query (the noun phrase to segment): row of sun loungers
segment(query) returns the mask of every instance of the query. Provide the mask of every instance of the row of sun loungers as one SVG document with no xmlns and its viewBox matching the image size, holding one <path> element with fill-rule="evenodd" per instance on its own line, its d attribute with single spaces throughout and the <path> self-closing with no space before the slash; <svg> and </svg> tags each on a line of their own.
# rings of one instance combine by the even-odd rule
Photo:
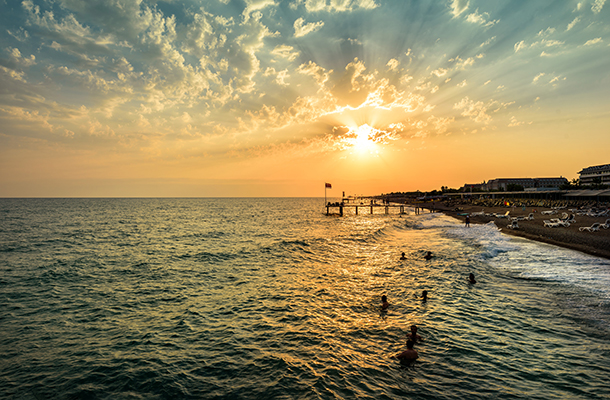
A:
<svg viewBox="0 0 610 400">
<path fill-rule="evenodd" d="M 581 216 L 598 217 L 604 217 L 609 215 L 610 213 L 610 209 L 608 209 L 601 211 L 597 210 L 589 209 L 587 210 L 576 210 L 575 212 L 576 214 Z"/>
<path fill-rule="evenodd" d="M 595 223 L 588 227 L 580 227 L 578 231 L 582 231 L 595 232 L 600 230 L 600 228 L 609 229 L 610 229 L 610 218 L 605 221 L 605 223 Z"/>
<path fill-rule="evenodd" d="M 530 213 L 528 216 L 510 217 L 510 210 L 503 214 L 493 213 L 486 213 L 483 211 L 471 213 L 471 216 L 489 216 L 497 218 L 505 218 L 510 219 L 510 224 L 507 225 L 507 228 L 514 229 L 519 229 L 518 221 L 529 220 L 534 220 L 534 213 Z M 570 215 L 563 211 L 561 218 L 555 218 L 548 220 L 543 220 L 544 226 L 552 228 L 559 227 L 567 227 L 576 222 L 575 217 L 575 212 Z M 592 232 L 599 231 L 599 228 L 610 229 L 610 217 L 603 223 L 595 223 L 588 227 L 580 227 L 578 230 Z M 542 215 L 550 215 L 557 214 L 561 208 L 541 212 Z M 599 213 L 592 213 L 590 209 L 586 213 L 582 213 L 578 215 L 599 216 Z M 606 215 L 610 210 L 605 210 L 602 215 Z M 570 209 L 569 211 L 578 211 Z"/>
<path fill-rule="evenodd" d="M 544 220 L 543 222 L 545 227 L 568 227 L 570 226 L 570 222 L 558 219 L 553 219 L 549 220 Z"/>
<path fill-rule="evenodd" d="M 511 220 L 521 221 L 526 220 L 534 220 L 534 213 L 531 213 L 527 216 L 512 217 Z"/>
</svg>

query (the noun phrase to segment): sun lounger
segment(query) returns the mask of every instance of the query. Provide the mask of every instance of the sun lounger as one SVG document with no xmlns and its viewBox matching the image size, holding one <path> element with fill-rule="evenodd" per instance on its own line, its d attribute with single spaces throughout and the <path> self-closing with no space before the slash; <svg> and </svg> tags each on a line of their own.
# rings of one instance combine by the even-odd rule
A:
<svg viewBox="0 0 610 400">
<path fill-rule="evenodd" d="M 498 218 L 508 218 L 510 213 L 510 211 L 508 211 L 504 214 L 497 214 L 496 212 L 495 217 Z"/>
<path fill-rule="evenodd" d="M 517 221 L 532 220 L 534 219 L 534 215 L 535 214 L 531 213 L 527 216 L 514 217 L 514 219 L 519 220 Z"/>
<path fill-rule="evenodd" d="M 513 219 L 509 225 L 507 225 L 507 228 L 514 229 L 519 229 L 518 222 L 516 219 Z"/>
<path fill-rule="evenodd" d="M 552 219 L 550 220 L 544 220 L 544 226 L 546 227 L 550 227 L 554 228 L 555 227 L 569 227 L 570 225 L 570 223 L 566 221 L 563 221 L 559 219 Z"/>
<path fill-rule="evenodd" d="M 600 225 L 600 228 L 609 229 L 610 229 L 610 218 L 606 220 L 605 223 Z"/>
<path fill-rule="evenodd" d="M 595 223 L 588 227 L 581 227 L 580 226 L 579 231 L 585 231 L 592 232 L 599 231 L 601 224 L 599 223 Z"/>
</svg>

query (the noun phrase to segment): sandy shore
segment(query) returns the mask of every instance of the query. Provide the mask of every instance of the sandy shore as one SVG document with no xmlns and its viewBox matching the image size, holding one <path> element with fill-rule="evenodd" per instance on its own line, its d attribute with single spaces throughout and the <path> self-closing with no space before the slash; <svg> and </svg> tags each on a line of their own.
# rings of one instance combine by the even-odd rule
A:
<svg viewBox="0 0 610 400">
<path fill-rule="evenodd" d="M 553 215 L 542 215 L 542 211 L 550 211 L 550 208 L 528 207 L 524 210 L 516 207 L 485 207 L 469 205 L 449 206 L 442 203 L 436 203 L 434 207 L 436 211 L 440 211 L 450 216 L 463 220 L 466 213 L 475 214 L 470 216 L 470 222 L 483 224 L 493 221 L 504 233 L 563 247 L 579 251 L 596 256 L 610 259 L 610 229 L 601 229 L 596 232 L 579 231 L 579 227 L 590 226 L 595 222 L 604 223 L 609 216 L 603 217 L 575 216 L 576 222 L 567 227 L 558 227 L 552 228 L 544 226 L 544 221 L 560 217 L 562 211 L 570 213 L 566 210 L 560 210 L 559 214 Z M 534 219 L 518 221 L 519 229 L 506 228 L 511 221 L 507 218 L 497 218 L 492 216 L 476 215 L 482 211 L 488 214 L 504 214 L 509 211 L 511 217 L 527 216 L 534 211 Z"/>
</svg>

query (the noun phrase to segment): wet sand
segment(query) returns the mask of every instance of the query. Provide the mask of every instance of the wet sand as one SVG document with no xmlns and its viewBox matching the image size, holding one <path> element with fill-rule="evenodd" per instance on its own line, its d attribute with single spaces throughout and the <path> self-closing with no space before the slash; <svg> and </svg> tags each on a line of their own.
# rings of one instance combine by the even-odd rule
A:
<svg viewBox="0 0 610 400">
<path fill-rule="evenodd" d="M 576 222 L 567 227 L 558 227 L 552 228 L 544 226 L 544 221 L 560 217 L 562 212 L 572 213 L 566 210 L 560 210 L 558 214 L 552 215 L 542 215 L 541 212 L 551 210 L 550 208 L 528 207 L 524 210 L 519 207 L 484 207 L 472 205 L 465 205 L 453 206 L 436 203 L 433 208 L 455 218 L 465 221 L 465 213 L 478 213 L 483 211 L 487 214 L 505 214 L 508 210 L 511 217 L 527 216 L 534 211 L 534 220 L 528 220 L 518 221 L 519 229 L 511 229 L 506 226 L 510 224 L 510 219 L 483 215 L 470 215 L 470 224 L 482 224 L 493 221 L 504 233 L 579 251 L 596 256 L 610 259 L 610 229 L 601 229 L 596 232 L 579 231 L 579 227 L 591 226 L 594 222 L 604 223 L 610 216 L 601 217 L 575 216 Z"/>
</svg>

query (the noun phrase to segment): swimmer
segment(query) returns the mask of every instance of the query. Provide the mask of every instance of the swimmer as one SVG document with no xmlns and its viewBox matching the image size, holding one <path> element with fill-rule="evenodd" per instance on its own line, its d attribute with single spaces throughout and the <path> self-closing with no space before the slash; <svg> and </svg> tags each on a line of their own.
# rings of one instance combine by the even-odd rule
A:
<svg viewBox="0 0 610 400">
<path fill-rule="evenodd" d="M 428 299 L 427 294 L 428 294 L 427 290 L 423 290 L 421 298 L 422 300 L 422 302 L 426 302 Z"/>
<path fill-rule="evenodd" d="M 475 277 L 473 273 L 470 273 L 469 276 L 469 283 L 474 284 L 478 281 L 475 280 Z"/>
<path fill-rule="evenodd" d="M 420 335 L 417 334 L 417 326 L 415 325 L 413 325 L 409 328 L 411 329 L 411 333 L 407 335 L 407 339 L 413 341 L 414 343 L 418 341 L 423 341 L 423 340 Z"/>
<path fill-rule="evenodd" d="M 406 256 L 404 252 L 402 252 L 402 254 L 400 258 L 400 260 L 406 260 Z"/>
<path fill-rule="evenodd" d="M 427 260 L 430 260 L 433 256 L 431 252 L 429 250 L 426 255 L 423 257 Z"/>
<path fill-rule="evenodd" d="M 406 344 L 408 349 L 404 351 L 391 357 L 392 358 L 400 359 L 402 361 L 412 361 L 417 359 L 418 355 L 417 351 L 413 349 L 413 345 L 414 345 L 413 341 L 409 340 L 408 340 Z"/>
<path fill-rule="evenodd" d="M 381 309 L 384 310 L 386 310 L 389 306 L 390 305 L 387 300 L 387 296 L 385 295 L 383 295 L 381 299 L 382 301 L 382 305 Z"/>
</svg>

